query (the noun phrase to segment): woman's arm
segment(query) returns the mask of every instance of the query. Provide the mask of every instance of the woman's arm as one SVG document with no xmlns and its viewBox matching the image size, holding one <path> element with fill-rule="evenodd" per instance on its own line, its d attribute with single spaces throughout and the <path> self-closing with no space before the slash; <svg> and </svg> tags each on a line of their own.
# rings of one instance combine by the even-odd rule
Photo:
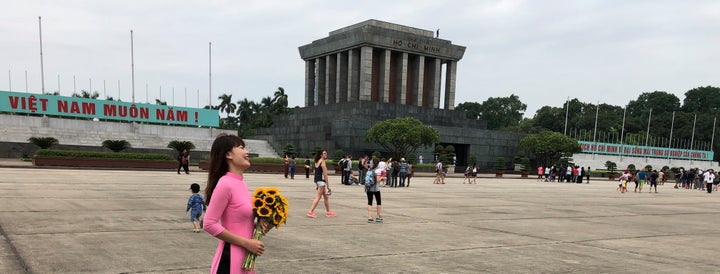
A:
<svg viewBox="0 0 720 274">
<path fill-rule="evenodd" d="M 326 186 L 329 190 L 329 181 L 327 171 L 326 162 L 323 160 L 321 163 L 322 173 L 323 171 L 323 177 L 325 181 L 326 185 Z"/>
<path fill-rule="evenodd" d="M 240 246 L 253 253 L 259 255 L 263 254 L 264 246 L 261 241 L 246 238 L 233 233 L 222 226 L 219 222 L 220 218 L 226 209 L 231 195 L 229 189 L 226 189 L 223 184 L 218 184 L 218 186 L 214 189 L 211 201 L 207 209 L 204 219 L 203 229 L 216 238 L 234 245 Z"/>
</svg>

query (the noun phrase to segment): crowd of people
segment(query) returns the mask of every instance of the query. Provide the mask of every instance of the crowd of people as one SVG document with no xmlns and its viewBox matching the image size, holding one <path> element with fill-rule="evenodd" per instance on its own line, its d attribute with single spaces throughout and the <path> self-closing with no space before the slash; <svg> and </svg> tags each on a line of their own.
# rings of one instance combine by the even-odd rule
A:
<svg viewBox="0 0 720 274">
<path fill-rule="evenodd" d="M 583 183 L 583 177 L 587 178 L 586 179 L 585 183 L 589 183 L 590 179 L 590 172 L 591 168 L 588 166 L 587 168 L 574 165 L 564 165 L 557 167 L 554 166 L 546 167 L 541 166 L 537 168 L 538 181 L 549 182 L 556 182 Z"/>
</svg>

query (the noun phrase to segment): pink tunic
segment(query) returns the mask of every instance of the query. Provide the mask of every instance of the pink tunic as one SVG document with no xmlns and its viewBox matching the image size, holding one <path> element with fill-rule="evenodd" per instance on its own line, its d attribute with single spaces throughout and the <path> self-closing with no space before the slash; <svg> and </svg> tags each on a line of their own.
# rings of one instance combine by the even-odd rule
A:
<svg viewBox="0 0 720 274">
<path fill-rule="evenodd" d="M 254 227 L 254 217 L 252 207 L 252 195 L 244 181 L 242 176 L 229 172 L 220 178 L 214 190 L 204 218 L 204 224 L 203 229 L 213 236 L 216 236 L 226 229 L 233 233 L 246 238 L 251 238 Z M 231 264 L 230 262 L 231 273 L 255 273 L 253 272 L 243 271 L 241 267 L 247 251 L 243 248 L 235 245 L 231 245 Z M 211 268 L 211 273 L 216 273 L 223 250 L 223 241 L 220 241 L 215 254 Z"/>
</svg>

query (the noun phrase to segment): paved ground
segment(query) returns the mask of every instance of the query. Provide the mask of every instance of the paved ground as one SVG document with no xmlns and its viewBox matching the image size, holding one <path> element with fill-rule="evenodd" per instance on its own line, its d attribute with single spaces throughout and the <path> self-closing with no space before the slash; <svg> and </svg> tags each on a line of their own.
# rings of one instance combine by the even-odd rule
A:
<svg viewBox="0 0 720 274">
<path fill-rule="evenodd" d="M 628 273 L 720 273 L 720 239 L 717 232 L 720 221 L 720 194 L 688 190 L 676 190 L 667 185 L 661 187 L 658 194 L 634 193 L 618 194 L 614 182 L 593 181 L 589 184 L 539 183 L 532 179 L 480 179 L 476 185 L 461 184 L 461 178 L 451 178 L 446 185 L 432 185 L 430 177 L 414 178 L 410 188 L 382 188 L 385 223 L 366 223 L 366 196 L 360 187 L 334 184 L 331 206 L 339 217 L 312 219 L 305 217 L 313 196 L 314 186 L 308 179 L 284 180 L 281 174 L 248 174 L 246 179 L 251 188 L 276 185 L 289 200 L 291 214 L 286 226 L 271 232 L 265 239 L 266 253 L 258 259 L 258 271 L 262 273 Z M 217 241 L 206 233 L 194 234 L 184 212 L 190 183 L 204 181 L 206 174 L 177 175 L 173 172 L 18 168 L 0 168 L 0 273 L 207 273 Z"/>
</svg>

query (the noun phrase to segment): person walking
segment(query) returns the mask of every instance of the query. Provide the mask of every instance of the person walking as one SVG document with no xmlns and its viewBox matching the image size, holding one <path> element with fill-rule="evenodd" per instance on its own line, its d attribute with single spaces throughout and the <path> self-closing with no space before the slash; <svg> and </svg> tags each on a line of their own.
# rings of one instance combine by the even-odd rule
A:
<svg viewBox="0 0 720 274">
<path fill-rule="evenodd" d="M 406 158 L 401 158 L 399 165 L 399 172 L 398 170 L 399 176 L 399 187 L 405 187 L 405 182 L 407 175 L 409 166 L 405 159 Z"/>
<path fill-rule="evenodd" d="M 433 184 L 444 184 L 444 181 L 442 176 L 443 170 L 443 166 L 441 161 L 438 161 L 436 164 L 435 169 L 436 167 L 436 174 Z"/>
<path fill-rule="evenodd" d="M 187 175 L 188 173 L 189 175 L 189 165 L 190 157 L 189 153 L 187 149 L 184 149 L 178 156 L 177 161 L 178 159 L 178 165 L 177 174 L 182 174 L 180 173 L 181 167 Z"/>
<path fill-rule="evenodd" d="M 311 163 L 309 158 L 306 158 L 305 163 L 304 161 L 304 166 L 306 178 L 306 180 L 310 178 L 309 177 L 311 167 Z"/>
<path fill-rule="evenodd" d="M 289 171 L 290 177 L 293 181 L 296 169 L 296 162 L 294 154 L 290 159 L 289 162 Z"/>
<path fill-rule="evenodd" d="M 285 154 L 283 158 L 284 176 L 287 180 L 289 173 L 289 158 L 287 154 Z"/>
<path fill-rule="evenodd" d="M 253 239 L 253 231 L 256 226 L 253 208 L 253 198 L 244 180 L 243 174 L 250 166 L 249 153 L 245 148 L 245 143 L 241 138 L 235 135 L 220 134 L 213 142 L 210 152 L 210 165 L 205 193 L 207 209 L 204 219 L 203 229 L 208 233 L 219 240 L 211 266 L 211 273 L 247 273 L 241 269 L 243 260 L 249 252 L 259 256 L 263 254 L 265 246 L 262 241 Z M 270 225 L 265 221 L 260 221 L 263 235 L 268 232 Z"/>
<path fill-rule="evenodd" d="M 186 211 L 187 214 L 189 212 L 190 220 L 193 224 L 193 231 L 196 233 L 200 232 L 201 227 L 200 226 L 200 218 L 203 212 L 206 208 L 204 201 L 201 195 L 199 194 L 200 188 L 199 184 L 193 183 L 189 189 L 192 193 L 188 200 Z"/>
<path fill-rule="evenodd" d="M 315 173 L 314 180 L 316 184 L 316 196 L 313 201 L 310 209 L 306 215 L 311 218 L 316 218 L 317 216 L 314 212 L 321 198 L 323 200 L 326 211 L 325 217 L 334 217 L 337 215 L 330 210 L 329 197 L 331 193 L 328 177 L 326 164 L 325 160 L 327 159 L 327 151 L 321 150 L 316 153 L 315 160 Z"/>
<path fill-rule="evenodd" d="M 375 173 L 377 171 L 370 170 L 367 174 L 365 179 L 366 183 L 365 185 L 366 189 L 367 203 L 368 223 L 374 222 L 379 223 L 383 222 L 383 219 L 381 213 L 382 204 L 381 199 L 380 189 L 376 179 L 377 177 Z M 373 198 L 375 198 L 376 204 L 376 217 L 374 220 L 372 217 L 372 208 Z M 377 161 L 377 157 L 372 160 Z"/>
<path fill-rule="evenodd" d="M 707 193 L 710 194 L 712 193 L 713 188 L 713 184 L 715 177 L 714 171 L 711 169 L 707 171 L 706 170 L 704 180 L 706 184 Z"/>
<path fill-rule="evenodd" d="M 358 177 L 359 183 L 360 185 L 364 185 L 365 180 L 365 176 L 367 172 L 368 168 L 367 165 L 368 157 L 367 155 L 363 155 L 359 160 L 358 163 L 359 179 Z"/>
</svg>

